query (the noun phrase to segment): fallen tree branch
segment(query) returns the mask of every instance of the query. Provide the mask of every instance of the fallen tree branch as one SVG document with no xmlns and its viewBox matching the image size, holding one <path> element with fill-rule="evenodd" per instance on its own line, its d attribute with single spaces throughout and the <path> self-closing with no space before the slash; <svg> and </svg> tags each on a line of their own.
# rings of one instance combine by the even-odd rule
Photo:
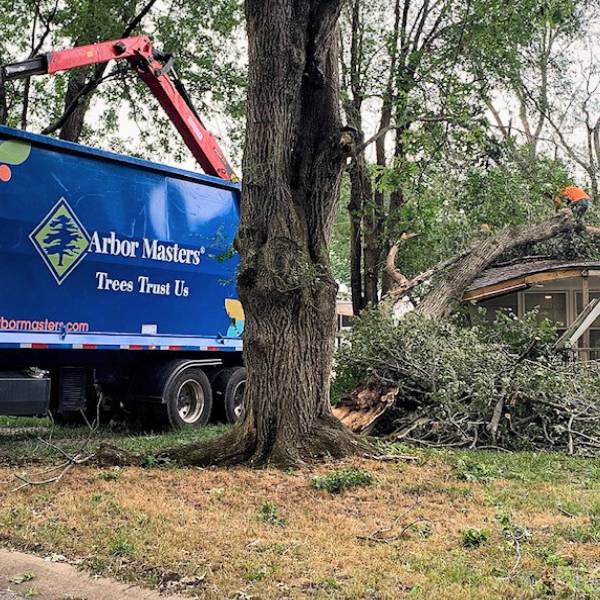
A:
<svg viewBox="0 0 600 600">
<path fill-rule="evenodd" d="M 563 209 L 551 218 L 538 224 L 528 225 L 516 228 L 507 228 L 495 235 L 479 241 L 466 256 L 457 261 L 446 275 L 416 308 L 418 313 L 434 318 L 442 318 L 448 315 L 453 304 L 460 301 L 465 290 L 481 272 L 491 265 L 500 256 L 523 246 L 540 242 L 572 230 L 579 225 L 574 221 L 571 211 L 567 209 Z"/>
<path fill-rule="evenodd" d="M 100 409 L 103 399 L 101 390 L 97 388 L 97 394 L 96 417 L 94 421 L 90 423 L 84 411 L 80 410 L 83 419 L 89 429 L 88 434 L 76 451 L 72 455 L 51 441 L 54 430 L 54 422 L 50 415 L 53 426 L 50 431 L 48 441 L 40 437 L 37 438 L 40 443 L 56 451 L 65 459 L 60 464 L 45 469 L 34 474 L 30 477 L 24 474 L 18 474 L 14 476 L 23 483 L 12 490 L 13 493 L 30 486 L 40 486 L 58 482 L 74 467 L 89 462 L 96 457 L 96 452 L 86 452 L 87 449 L 98 429 L 100 422 Z M 61 471 L 57 474 L 43 479 L 39 477 L 55 471 Z"/>
<path fill-rule="evenodd" d="M 390 537 L 384 535 L 396 529 L 396 527 L 401 520 L 418 507 L 418 503 L 416 503 L 404 512 L 396 517 L 391 524 L 387 527 L 380 528 L 369 534 L 360 536 L 356 536 L 358 540 L 376 543 L 391 544 L 400 541 L 406 532 L 412 527 L 420 523 L 431 523 L 430 519 L 420 518 L 416 519 L 403 526 L 397 535 Z"/>
</svg>

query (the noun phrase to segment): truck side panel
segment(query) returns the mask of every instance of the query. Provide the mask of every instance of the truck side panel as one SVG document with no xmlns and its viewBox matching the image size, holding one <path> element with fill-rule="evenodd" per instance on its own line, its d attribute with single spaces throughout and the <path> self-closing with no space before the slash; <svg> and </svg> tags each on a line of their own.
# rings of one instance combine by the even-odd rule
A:
<svg viewBox="0 0 600 600">
<path fill-rule="evenodd" d="M 0 297 L 0 345 L 23 347 L 49 344 L 53 347 L 112 347 L 203 348 L 213 343 L 223 349 L 240 350 L 243 316 L 234 287 L 237 257 L 231 249 L 239 220 L 238 190 L 233 186 L 219 186 L 204 178 L 140 161 L 126 160 L 85 149 L 74 151 L 73 146 L 35 136 L 20 136 L 3 127 L 0 131 L 0 164 L 6 165 L 0 185 L 0 271 L 2 275 L 2 293 Z"/>
</svg>

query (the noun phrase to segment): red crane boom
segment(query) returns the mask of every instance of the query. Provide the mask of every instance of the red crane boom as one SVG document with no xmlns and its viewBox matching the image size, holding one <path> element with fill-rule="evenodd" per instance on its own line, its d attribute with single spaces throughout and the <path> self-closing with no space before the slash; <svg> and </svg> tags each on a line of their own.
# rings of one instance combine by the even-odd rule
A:
<svg viewBox="0 0 600 600">
<path fill-rule="evenodd" d="M 153 50 L 150 38 L 146 36 L 136 36 L 51 52 L 20 62 L 3 66 L 2 75 L 5 80 L 21 78 L 41 74 L 51 74 L 76 68 L 105 63 L 111 60 L 127 60 L 156 97 L 205 173 L 227 180 L 235 179 L 234 172 L 213 135 L 207 130 L 194 108 L 181 82 L 175 77 L 171 77 L 173 60 L 171 56 L 161 54 Z"/>
</svg>

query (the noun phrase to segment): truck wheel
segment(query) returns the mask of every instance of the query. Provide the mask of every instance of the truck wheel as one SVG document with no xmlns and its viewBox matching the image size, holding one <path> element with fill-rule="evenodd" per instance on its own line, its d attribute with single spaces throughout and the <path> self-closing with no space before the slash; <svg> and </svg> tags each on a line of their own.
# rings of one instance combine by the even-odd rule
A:
<svg viewBox="0 0 600 600">
<path fill-rule="evenodd" d="M 246 380 L 246 369 L 242 367 L 231 369 L 232 372 L 227 380 L 224 392 L 224 405 L 227 422 L 232 424 L 242 419 L 244 415 L 244 406 L 243 402 Z"/>
<path fill-rule="evenodd" d="M 185 370 L 174 377 L 166 386 L 163 393 L 163 406 L 169 423 L 173 428 L 178 429 L 206 425 L 210 419 L 212 408 L 212 393 L 209 380 L 205 373 L 200 368 L 191 368 Z"/>
</svg>

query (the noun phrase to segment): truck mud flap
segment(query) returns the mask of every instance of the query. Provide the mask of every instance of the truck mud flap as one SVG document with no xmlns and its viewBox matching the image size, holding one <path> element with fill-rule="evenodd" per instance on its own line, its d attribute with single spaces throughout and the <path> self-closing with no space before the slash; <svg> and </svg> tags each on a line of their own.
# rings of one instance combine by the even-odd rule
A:
<svg viewBox="0 0 600 600">
<path fill-rule="evenodd" d="M 50 399 L 50 379 L 46 377 L 39 378 L 30 376 L 19 372 L 0 372 L 0 415 L 7 416 L 28 416 L 43 415 L 47 413 Z"/>
</svg>

